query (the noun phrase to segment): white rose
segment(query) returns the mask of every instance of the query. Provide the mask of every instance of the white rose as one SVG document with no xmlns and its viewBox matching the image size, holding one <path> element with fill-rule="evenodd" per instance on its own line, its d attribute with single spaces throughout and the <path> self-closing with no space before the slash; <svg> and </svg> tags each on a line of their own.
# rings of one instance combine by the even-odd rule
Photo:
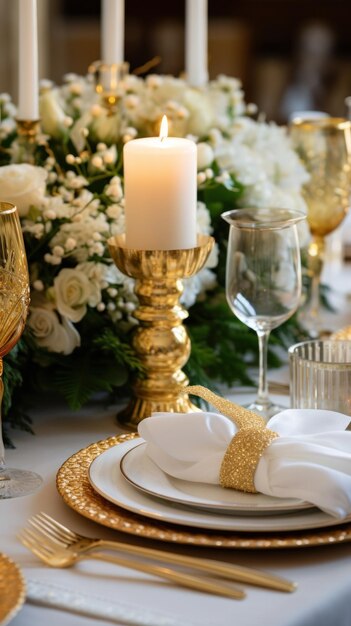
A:
<svg viewBox="0 0 351 626">
<path fill-rule="evenodd" d="M 70 137 L 78 153 L 83 150 L 86 142 L 86 138 L 89 134 L 89 126 L 92 120 L 93 113 L 87 111 L 78 119 L 72 128 L 70 132 Z"/>
<path fill-rule="evenodd" d="M 49 308 L 38 307 L 31 308 L 28 324 L 32 331 L 38 346 L 46 348 L 51 352 L 60 353 L 67 355 L 73 352 L 74 349 L 80 345 L 80 338 L 79 334 L 71 322 L 63 317 L 62 325 L 56 313 Z"/>
<path fill-rule="evenodd" d="M 83 272 L 76 269 L 64 268 L 54 280 L 54 289 L 56 306 L 59 313 L 73 322 L 78 322 L 85 316 L 87 309 L 87 305 L 91 296 L 91 286 L 88 278 Z"/>
<path fill-rule="evenodd" d="M 91 132 L 96 141 L 104 142 L 108 144 L 108 145 L 116 143 L 118 141 L 120 134 L 120 125 L 121 121 L 120 117 L 117 113 L 110 115 L 108 111 L 103 110 L 100 116 L 97 117 L 92 120 L 90 127 Z"/>
<path fill-rule="evenodd" d="M 187 132 L 200 137 L 206 134 L 214 123 L 214 116 L 211 104 L 208 97 L 205 94 L 195 90 L 187 90 L 184 95 L 184 105 L 189 112 L 190 116 L 187 123 Z"/>
<path fill-rule="evenodd" d="M 40 98 L 40 111 L 41 125 L 43 132 L 55 138 L 60 138 L 65 128 L 65 123 L 66 115 L 59 102 L 58 97 L 58 90 L 51 90 L 43 93 Z"/>
<path fill-rule="evenodd" d="M 43 205 L 46 185 L 47 172 L 44 168 L 27 164 L 12 164 L 0 168 L 0 196 L 3 201 L 7 201 L 16 205 L 20 216 L 22 217 L 26 216 L 31 205 L 39 207 Z"/>
<path fill-rule="evenodd" d="M 106 278 L 105 278 L 107 266 L 100 263 L 86 262 L 78 265 L 76 269 L 81 272 L 85 274 L 88 279 L 90 288 L 90 292 L 87 304 L 92 307 L 96 307 L 101 301 L 101 291 L 104 287 L 104 282 L 106 282 Z"/>
<path fill-rule="evenodd" d="M 214 159 L 214 153 L 210 145 L 201 141 L 197 146 L 197 169 L 202 170 L 210 166 Z"/>
</svg>

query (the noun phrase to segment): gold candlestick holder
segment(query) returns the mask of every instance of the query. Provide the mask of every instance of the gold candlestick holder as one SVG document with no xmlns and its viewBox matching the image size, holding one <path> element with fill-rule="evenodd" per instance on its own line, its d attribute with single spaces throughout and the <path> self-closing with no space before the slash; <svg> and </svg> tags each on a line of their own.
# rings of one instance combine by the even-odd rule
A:
<svg viewBox="0 0 351 626">
<path fill-rule="evenodd" d="M 203 235 L 198 236 L 197 246 L 191 249 L 171 250 L 139 250 L 126 248 L 124 235 L 113 237 L 108 241 L 110 253 L 119 270 L 136 280 L 135 289 L 140 304 L 134 313 L 140 324 L 134 332 L 132 344 L 145 370 L 145 377 L 136 379 L 133 388 L 134 396 L 128 406 L 118 415 L 118 419 L 126 425 L 135 429 L 140 421 L 154 412 L 190 412 L 198 410 L 190 401 L 184 390 L 190 382 L 182 370 L 190 355 L 191 347 L 190 339 L 182 321 L 189 315 L 179 301 L 183 290 L 182 279 L 195 275 L 204 265 L 214 244 L 214 238 Z"/>
<path fill-rule="evenodd" d="M 92 75 L 95 82 L 95 90 L 101 97 L 102 103 L 111 115 L 115 113 L 121 99 L 122 94 L 121 85 L 123 81 L 128 74 L 129 70 L 129 64 L 125 62 L 123 63 L 109 64 L 97 61 L 89 66 L 88 72 Z"/>
<path fill-rule="evenodd" d="M 37 137 L 40 131 L 40 120 L 26 120 L 16 119 L 18 140 L 17 143 L 18 144 L 16 152 L 13 159 L 16 162 L 24 162 L 33 164 L 35 161 L 35 151 L 37 144 Z"/>
</svg>

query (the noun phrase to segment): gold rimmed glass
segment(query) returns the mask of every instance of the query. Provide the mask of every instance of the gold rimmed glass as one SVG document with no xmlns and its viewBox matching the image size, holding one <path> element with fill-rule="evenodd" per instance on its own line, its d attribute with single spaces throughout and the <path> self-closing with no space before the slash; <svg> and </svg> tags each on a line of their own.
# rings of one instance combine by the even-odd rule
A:
<svg viewBox="0 0 351 626">
<path fill-rule="evenodd" d="M 2 379 L 3 365 L 3 358 L 16 344 L 24 330 L 29 303 L 29 281 L 26 256 L 19 218 L 16 207 L 8 202 L 0 202 L 0 409 L 3 395 L 3 383 Z M 10 498 L 30 493 L 37 489 L 42 483 L 41 477 L 33 472 L 6 467 L 4 456 L 4 447 L 0 431 L 0 499 Z"/>
<path fill-rule="evenodd" d="M 326 118 L 319 119 L 309 119 L 295 118 L 290 125 L 290 132 L 293 144 L 306 168 L 309 174 L 309 179 L 303 187 L 303 195 L 307 205 L 307 219 L 312 237 L 308 247 L 307 263 L 311 281 L 311 293 L 306 305 L 302 308 L 299 316 L 301 324 L 312 338 L 317 338 L 323 329 L 323 324 L 320 318 L 319 305 L 319 292 L 320 278 L 323 266 L 325 245 L 325 237 L 339 226 L 346 214 L 350 204 L 351 182 L 351 122 L 343 118 Z"/>
<path fill-rule="evenodd" d="M 294 314 L 299 305 L 301 293 L 301 272 L 300 253 L 297 229 L 297 223 L 306 218 L 303 214 L 285 209 L 268 208 L 266 209 L 245 209 L 226 212 L 222 216 L 230 225 L 227 255 L 226 284 L 227 301 L 234 314 L 245 324 L 257 332 L 259 343 L 259 381 L 257 398 L 248 408 L 260 414 L 263 418 L 268 419 L 283 408 L 272 403 L 268 395 L 267 378 L 267 349 L 270 331 L 279 326 Z"/>
</svg>

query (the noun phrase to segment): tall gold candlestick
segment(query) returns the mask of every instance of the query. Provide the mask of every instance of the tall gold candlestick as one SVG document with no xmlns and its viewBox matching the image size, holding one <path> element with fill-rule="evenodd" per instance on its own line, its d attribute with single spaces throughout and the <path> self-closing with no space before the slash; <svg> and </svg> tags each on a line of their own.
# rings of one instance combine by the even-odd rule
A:
<svg viewBox="0 0 351 626">
<path fill-rule="evenodd" d="M 135 292 L 140 303 L 134 314 L 140 323 L 134 332 L 133 346 L 145 370 L 145 377 L 137 379 L 134 384 L 134 397 L 126 408 L 118 416 L 120 421 L 135 429 L 141 420 L 155 412 L 190 412 L 199 409 L 190 402 L 188 395 L 183 393 L 189 381 L 182 370 L 190 355 L 191 347 L 189 336 L 182 322 L 189 314 L 180 303 L 179 299 L 183 290 L 182 279 L 195 275 L 204 265 L 214 244 L 213 237 L 199 235 L 196 247 L 190 249 L 172 250 L 141 250 L 124 248 L 124 236 L 113 237 L 108 242 L 111 255 L 119 270 L 136 280 Z"/>
</svg>

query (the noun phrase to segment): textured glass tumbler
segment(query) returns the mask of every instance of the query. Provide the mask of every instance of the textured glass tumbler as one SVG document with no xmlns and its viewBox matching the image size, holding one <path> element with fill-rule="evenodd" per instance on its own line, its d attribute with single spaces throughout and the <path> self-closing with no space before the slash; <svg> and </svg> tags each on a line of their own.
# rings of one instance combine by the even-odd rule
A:
<svg viewBox="0 0 351 626">
<path fill-rule="evenodd" d="M 303 342 L 289 347 L 290 377 L 290 387 L 291 407 L 296 408 L 314 408 L 331 410 L 351 415 L 351 341 L 316 341 Z"/>
</svg>

